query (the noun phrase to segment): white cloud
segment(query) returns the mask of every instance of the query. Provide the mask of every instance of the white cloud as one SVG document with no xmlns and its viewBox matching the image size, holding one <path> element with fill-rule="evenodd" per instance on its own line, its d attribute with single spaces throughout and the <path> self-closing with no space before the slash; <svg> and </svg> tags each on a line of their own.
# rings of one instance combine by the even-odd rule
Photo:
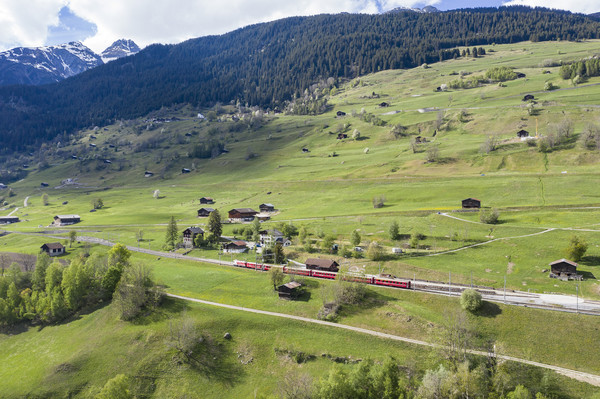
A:
<svg viewBox="0 0 600 399">
<path fill-rule="evenodd" d="M 437 4 L 441 0 L 300 0 L 292 1 L 270 0 L 151 0 L 1 0 L 0 7 L 0 48 L 5 49 L 19 45 L 38 46 L 45 43 L 48 27 L 58 25 L 58 11 L 67 4 L 73 13 L 97 26 L 97 34 L 83 42 L 97 52 L 102 51 L 114 41 L 120 38 L 132 39 L 142 47 L 152 43 L 177 43 L 187 39 L 212 34 L 222 34 L 240 27 L 256 23 L 270 21 L 285 17 L 297 15 L 311 15 L 323 13 L 356 12 L 373 13 L 401 6 L 411 7 Z"/>
<path fill-rule="evenodd" d="M 580 0 L 576 1 L 554 0 L 512 0 L 504 3 L 503 5 L 523 5 L 533 7 L 541 7 L 565 10 L 573 12 L 588 14 L 591 13 L 600 12 L 600 3 L 596 0 Z"/>
<path fill-rule="evenodd" d="M 18 46 L 38 46 L 44 44 L 47 33 L 48 26 L 54 26 L 58 24 L 58 14 L 61 8 L 66 4 L 66 0 L 2 0 L 0 7 L 0 49 L 5 49 Z"/>
</svg>

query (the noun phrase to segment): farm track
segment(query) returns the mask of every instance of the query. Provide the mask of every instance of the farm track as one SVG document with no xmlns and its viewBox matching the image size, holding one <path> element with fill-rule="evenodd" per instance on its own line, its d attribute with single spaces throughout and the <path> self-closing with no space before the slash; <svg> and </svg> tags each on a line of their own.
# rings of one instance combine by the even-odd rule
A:
<svg viewBox="0 0 600 399">
<path fill-rule="evenodd" d="M 357 327 L 314 319 L 298 316 L 243 307 L 202 300 L 173 294 L 166 294 L 170 297 L 188 301 L 240 311 L 288 319 L 335 328 L 343 329 L 373 336 L 379 338 L 434 348 L 451 349 L 446 347 L 424 341 L 409 338 Z M 551 370 L 568 377 L 600 387 L 600 376 L 593 374 L 524 359 L 499 354 L 495 354 L 495 358 L 534 366 Z M 488 356 L 490 353 L 474 350 L 467 350 L 468 353 L 480 356 Z"/>
</svg>

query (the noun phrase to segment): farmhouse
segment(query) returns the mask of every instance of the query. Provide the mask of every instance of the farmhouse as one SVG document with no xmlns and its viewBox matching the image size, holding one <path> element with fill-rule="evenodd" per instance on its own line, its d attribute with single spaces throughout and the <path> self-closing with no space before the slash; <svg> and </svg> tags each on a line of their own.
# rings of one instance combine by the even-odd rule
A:
<svg viewBox="0 0 600 399">
<path fill-rule="evenodd" d="M 183 241 L 184 247 L 189 248 L 193 248 L 196 237 L 199 235 L 203 236 L 204 232 L 201 228 L 197 227 L 189 227 L 183 231 Z"/>
<path fill-rule="evenodd" d="M 523 97 L 522 101 L 530 101 L 535 99 L 534 95 L 528 94 Z"/>
<path fill-rule="evenodd" d="M 277 239 L 283 238 L 284 234 L 280 231 L 276 229 L 271 229 L 269 230 L 263 230 L 259 232 L 261 245 L 262 244 L 268 247 L 269 247 L 275 244 Z"/>
<path fill-rule="evenodd" d="M 183 174 L 192 172 L 191 171 L 191 170 L 187 168 L 182 168 L 181 173 Z"/>
<path fill-rule="evenodd" d="M 151 177 L 155 174 L 153 172 L 149 171 L 145 171 L 144 173 L 144 177 Z"/>
<path fill-rule="evenodd" d="M 345 112 L 341 111 L 337 111 L 336 116 L 341 117 L 341 116 L 345 116 L 346 114 Z"/>
<path fill-rule="evenodd" d="M 0 224 L 7 224 L 16 223 L 20 221 L 18 217 L 14 216 L 8 216 L 4 217 L 0 217 Z"/>
<path fill-rule="evenodd" d="M 549 264 L 551 268 L 550 278 L 557 278 L 562 280 L 575 279 L 581 279 L 582 275 L 577 275 L 577 268 L 578 264 L 563 258 L 555 261 Z"/>
<path fill-rule="evenodd" d="M 251 208 L 236 208 L 228 211 L 229 217 L 230 222 L 245 222 L 254 220 L 255 215 L 259 213 Z"/>
<path fill-rule="evenodd" d="M 383 102 L 379 104 L 379 107 L 389 107 L 390 105 L 390 104 L 386 102 Z"/>
<path fill-rule="evenodd" d="M 58 215 L 54 217 L 53 225 L 58 226 L 63 226 L 75 224 L 80 222 L 80 216 L 78 215 Z"/>
<path fill-rule="evenodd" d="M 306 268 L 309 269 L 323 270 L 337 272 L 339 269 L 339 264 L 331 259 L 326 259 L 310 258 L 306 260 L 305 265 Z"/>
<path fill-rule="evenodd" d="M 522 138 L 530 137 L 529 136 L 529 132 L 525 130 L 521 130 L 517 132 L 517 137 Z"/>
<path fill-rule="evenodd" d="M 481 201 L 477 199 L 473 198 L 469 198 L 462 200 L 462 207 L 463 209 L 476 208 L 480 208 L 481 206 Z"/>
<path fill-rule="evenodd" d="M 262 203 L 264 204 L 260 204 L 259 207 L 260 212 L 274 212 L 275 210 L 274 205 L 269 203 Z"/>
<path fill-rule="evenodd" d="M 200 208 L 198 211 L 198 217 L 206 217 L 210 216 L 211 213 L 215 211 L 214 210 L 213 208 Z"/>
<path fill-rule="evenodd" d="M 40 185 L 42 187 L 48 187 L 49 185 L 49 184 L 45 182 L 41 182 Z"/>
<path fill-rule="evenodd" d="M 229 242 L 222 245 L 222 249 L 224 253 L 242 253 L 246 251 L 247 250 L 247 246 L 246 242 L 242 241 L 231 241 L 233 242 Z"/>
<path fill-rule="evenodd" d="M 338 140 L 347 139 L 348 137 L 348 135 L 344 133 L 338 133 L 337 138 Z"/>
<path fill-rule="evenodd" d="M 214 199 L 210 197 L 203 197 L 199 199 L 201 205 L 202 204 L 214 204 Z"/>
<path fill-rule="evenodd" d="M 41 251 L 48 253 L 49 256 L 57 256 L 61 255 L 65 253 L 65 248 L 61 243 L 57 242 L 53 243 L 46 243 L 41 246 Z"/>
<path fill-rule="evenodd" d="M 280 299 L 294 299 L 299 295 L 300 291 L 301 283 L 294 281 L 281 285 L 277 288 Z"/>
</svg>

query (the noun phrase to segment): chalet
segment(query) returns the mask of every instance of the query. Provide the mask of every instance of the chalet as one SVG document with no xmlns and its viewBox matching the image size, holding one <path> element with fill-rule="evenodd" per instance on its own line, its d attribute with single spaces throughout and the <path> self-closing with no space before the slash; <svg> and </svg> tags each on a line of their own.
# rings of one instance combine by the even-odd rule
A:
<svg viewBox="0 0 600 399">
<path fill-rule="evenodd" d="M 7 216 L 3 217 L 0 217 L 0 224 L 9 224 L 16 223 L 20 221 L 18 217 L 14 216 Z"/>
<path fill-rule="evenodd" d="M 530 101 L 535 99 L 534 95 L 528 94 L 523 97 L 522 101 Z"/>
<path fill-rule="evenodd" d="M 302 152 L 305 153 L 309 153 L 310 152 L 308 148 L 302 148 Z"/>
<path fill-rule="evenodd" d="M 521 130 L 517 132 L 517 137 L 522 138 L 530 137 L 529 136 L 529 132 L 525 130 Z"/>
<path fill-rule="evenodd" d="M 53 243 L 47 243 L 42 245 L 41 247 L 41 251 L 48 253 L 49 256 L 57 256 L 61 255 L 65 253 L 65 248 L 61 243 L 57 242 Z"/>
<path fill-rule="evenodd" d="M 42 187 L 48 187 L 49 185 L 49 184 L 45 182 L 41 182 L 40 185 Z"/>
<path fill-rule="evenodd" d="M 282 243 L 280 244 L 284 247 L 288 247 L 292 245 L 292 241 L 289 239 L 285 237 L 279 237 L 275 239 L 275 244 Z"/>
<path fill-rule="evenodd" d="M 326 259 L 310 258 L 306 260 L 305 265 L 306 269 L 322 270 L 329 271 L 337 272 L 339 269 L 339 264 L 331 259 Z"/>
<path fill-rule="evenodd" d="M 271 215 L 270 213 L 257 213 L 254 217 L 260 221 L 266 221 L 270 219 Z"/>
<path fill-rule="evenodd" d="M 264 204 L 260 204 L 259 207 L 260 212 L 274 212 L 275 210 L 274 205 L 269 203 L 262 203 Z"/>
<path fill-rule="evenodd" d="M 58 226 L 63 226 L 75 224 L 80 222 L 80 216 L 78 215 L 58 215 L 54 217 L 53 225 Z"/>
<path fill-rule="evenodd" d="M 526 74 L 520 72 L 516 72 L 517 79 L 518 78 L 525 78 L 526 76 Z"/>
<path fill-rule="evenodd" d="M 155 174 L 153 172 L 149 171 L 145 171 L 144 173 L 144 177 L 149 178 L 147 177 L 151 177 Z"/>
<path fill-rule="evenodd" d="M 341 117 L 346 115 L 346 113 L 342 111 L 337 111 L 336 115 L 337 117 Z"/>
<path fill-rule="evenodd" d="M 203 197 L 199 199 L 201 205 L 202 204 L 214 204 L 214 199 L 210 197 Z"/>
<path fill-rule="evenodd" d="M 348 135 L 344 133 L 338 133 L 337 138 L 337 140 L 347 139 L 348 137 Z"/>
<path fill-rule="evenodd" d="M 253 221 L 258 212 L 250 208 L 236 208 L 229 211 L 228 213 L 230 222 L 244 222 Z"/>
<path fill-rule="evenodd" d="M 276 229 L 272 229 L 268 230 L 263 230 L 259 232 L 260 240 L 261 244 L 267 247 L 269 247 L 275 245 L 276 241 L 276 240 L 284 238 L 284 234 L 280 231 Z"/>
<path fill-rule="evenodd" d="M 389 107 L 390 105 L 390 104 L 386 102 L 383 102 L 379 104 L 379 107 Z"/>
<path fill-rule="evenodd" d="M 182 168 L 181 173 L 183 174 L 190 173 L 191 171 L 190 169 L 186 168 Z"/>
<path fill-rule="evenodd" d="M 232 241 L 222 245 L 222 249 L 224 253 L 244 253 L 247 249 L 247 245 L 245 241 Z"/>
<path fill-rule="evenodd" d="M 198 217 L 206 217 L 210 216 L 211 213 L 215 211 L 214 210 L 213 208 L 200 208 L 197 213 L 198 215 Z"/>
<path fill-rule="evenodd" d="M 288 283 L 281 285 L 277 287 L 278 294 L 280 299 L 294 299 L 299 295 L 300 291 L 301 283 L 293 281 Z"/>
<path fill-rule="evenodd" d="M 477 199 L 473 198 L 469 198 L 462 200 L 462 208 L 465 209 L 476 208 L 480 208 L 481 206 L 481 201 Z"/>
<path fill-rule="evenodd" d="M 563 258 L 564 259 L 557 260 L 549 264 L 551 269 L 550 277 L 557 278 L 562 280 L 575 279 L 581 279 L 581 276 L 576 274 L 578 264 Z"/>
<path fill-rule="evenodd" d="M 197 227 L 189 227 L 183 231 L 183 241 L 184 247 L 189 248 L 193 248 L 195 240 L 198 235 L 203 236 L 204 232 L 201 228 Z"/>
</svg>

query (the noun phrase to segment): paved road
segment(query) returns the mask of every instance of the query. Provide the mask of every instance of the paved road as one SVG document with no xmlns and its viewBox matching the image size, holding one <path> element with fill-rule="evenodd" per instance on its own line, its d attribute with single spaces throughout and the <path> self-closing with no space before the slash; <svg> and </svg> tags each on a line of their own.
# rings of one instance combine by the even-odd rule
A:
<svg viewBox="0 0 600 399">
<path fill-rule="evenodd" d="M 298 316 L 243 307 L 218 303 L 172 294 L 166 294 L 170 297 L 193 302 L 235 310 L 289 319 L 336 328 L 343 329 L 366 334 L 380 338 L 393 340 L 422 346 L 433 347 L 442 347 L 439 345 L 423 341 L 362 328 Z M 584 372 L 518 358 L 510 356 L 496 354 L 497 358 L 521 363 L 552 370 L 563 375 L 600 387 L 600 376 Z M 487 352 L 472 350 L 467 351 L 474 355 L 488 356 Z"/>
</svg>

